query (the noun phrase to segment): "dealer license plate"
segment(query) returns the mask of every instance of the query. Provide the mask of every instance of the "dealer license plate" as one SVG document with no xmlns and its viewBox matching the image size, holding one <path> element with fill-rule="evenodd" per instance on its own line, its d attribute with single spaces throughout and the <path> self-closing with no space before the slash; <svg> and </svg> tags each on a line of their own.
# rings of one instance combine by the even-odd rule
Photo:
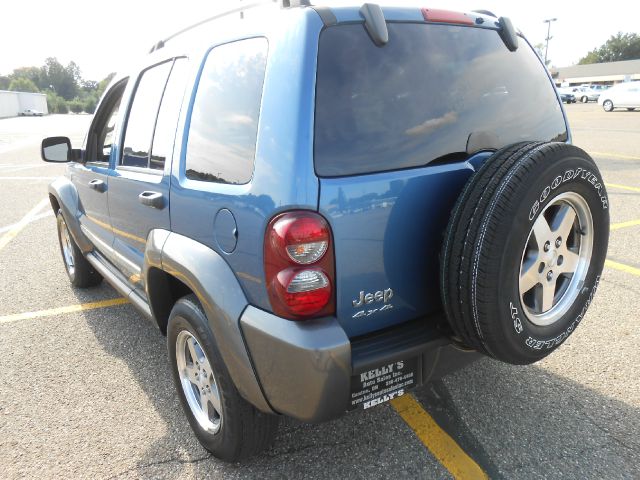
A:
<svg viewBox="0 0 640 480">
<path fill-rule="evenodd" d="M 418 365 L 418 356 L 410 359 L 392 362 L 351 377 L 351 409 L 360 408 L 366 409 L 396 398 L 402 395 L 417 383 Z"/>
</svg>

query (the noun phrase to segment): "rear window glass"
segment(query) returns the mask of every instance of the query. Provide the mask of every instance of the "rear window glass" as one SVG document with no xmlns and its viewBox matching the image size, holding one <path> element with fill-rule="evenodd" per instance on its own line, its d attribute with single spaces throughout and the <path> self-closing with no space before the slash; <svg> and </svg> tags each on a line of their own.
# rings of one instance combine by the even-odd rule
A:
<svg viewBox="0 0 640 480">
<path fill-rule="evenodd" d="M 314 156 L 318 176 L 342 176 L 414 167 L 449 159 L 466 152 L 469 137 L 488 139 L 494 148 L 525 140 L 563 141 L 567 139 L 566 125 L 553 87 L 533 50 L 521 38 L 516 52 L 510 52 L 494 30 L 444 25 L 388 23 L 389 43 L 383 47 L 376 47 L 368 36 L 362 24 L 343 25 L 327 28 L 320 36 L 316 93 Z"/>
</svg>

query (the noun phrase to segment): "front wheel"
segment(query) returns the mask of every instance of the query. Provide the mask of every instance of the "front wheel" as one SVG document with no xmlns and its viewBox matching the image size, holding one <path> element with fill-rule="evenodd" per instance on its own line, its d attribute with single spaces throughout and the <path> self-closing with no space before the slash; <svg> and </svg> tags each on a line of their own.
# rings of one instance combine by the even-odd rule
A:
<svg viewBox="0 0 640 480">
<path fill-rule="evenodd" d="M 219 459 L 232 462 L 254 455 L 271 445 L 277 431 L 279 417 L 262 413 L 243 399 L 237 390 L 227 370 L 210 329 L 205 313 L 195 295 L 189 295 L 177 301 L 170 314 L 167 332 L 169 356 L 173 379 L 185 413 L 194 432 L 201 445 Z"/>
<path fill-rule="evenodd" d="M 562 143 L 527 143 L 512 146 L 496 152 L 470 180 L 455 206 L 447 231 L 442 258 L 441 285 L 443 300 L 451 326 L 460 342 L 507 363 L 526 364 L 542 359 L 565 341 L 583 319 L 598 286 L 606 255 L 609 231 L 609 215 L 607 194 L 596 164 L 582 149 Z"/>
<path fill-rule="evenodd" d="M 59 210 L 56 216 L 59 244 L 66 271 L 72 285 L 79 288 L 86 288 L 98 285 L 102 282 L 102 277 L 86 259 L 74 240 L 69 230 L 61 211 Z"/>
<path fill-rule="evenodd" d="M 605 100 L 603 103 L 603 109 L 607 112 L 611 112 L 614 108 L 614 106 L 611 100 Z"/>
</svg>

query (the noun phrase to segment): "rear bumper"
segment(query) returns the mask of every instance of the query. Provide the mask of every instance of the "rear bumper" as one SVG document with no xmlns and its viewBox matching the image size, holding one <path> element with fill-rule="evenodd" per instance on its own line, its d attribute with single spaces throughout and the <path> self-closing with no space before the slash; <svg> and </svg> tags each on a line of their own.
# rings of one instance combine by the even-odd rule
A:
<svg viewBox="0 0 640 480">
<path fill-rule="evenodd" d="M 390 363 L 417 357 L 417 386 L 457 369 L 478 358 L 479 354 L 458 349 L 434 327 L 437 319 L 431 318 L 412 321 L 390 329 L 350 340 L 334 317 L 301 322 L 293 322 L 250 306 L 241 315 L 240 323 L 254 368 L 267 400 L 274 411 L 307 422 L 320 422 L 339 417 L 351 408 L 351 387 L 352 377 Z"/>
</svg>

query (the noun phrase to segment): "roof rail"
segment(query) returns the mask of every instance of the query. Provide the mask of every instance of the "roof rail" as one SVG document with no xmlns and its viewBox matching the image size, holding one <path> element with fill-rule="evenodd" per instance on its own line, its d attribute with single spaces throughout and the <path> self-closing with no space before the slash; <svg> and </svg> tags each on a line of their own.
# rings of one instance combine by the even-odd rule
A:
<svg viewBox="0 0 640 480">
<path fill-rule="evenodd" d="M 282 8 L 287 8 L 303 6 L 310 6 L 312 5 L 310 1 L 311 0 L 282 0 L 280 1 Z"/>
<path fill-rule="evenodd" d="M 488 10 L 478 9 L 480 10 L 474 10 L 471 12 L 476 13 L 496 18 L 498 17 L 492 12 Z"/>
<path fill-rule="evenodd" d="M 153 45 L 149 53 L 164 47 L 168 41 L 186 32 L 210 21 L 236 13 L 240 13 L 242 19 L 242 11 L 272 3 L 279 3 L 282 8 L 291 8 L 305 6 L 313 7 L 321 17 L 326 26 L 335 23 L 335 17 L 329 10 L 324 7 L 314 7 L 310 0 L 263 0 L 255 2 L 244 4 L 233 9 L 222 12 L 211 17 L 208 17 L 196 23 L 182 29 L 164 39 L 162 39 Z"/>
<path fill-rule="evenodd" d="M 230 10 L 225 11 L 210 17 L 208 17 L 196 23 L 182 29 L 164 39 L 162 39 L 155 44 L 153 46 L 149 52 L 150 53 L 165 46 L 166 42 L 184 33 L 210 21 L 237 13 L 241 13 L 246 10 L 271 3 L 274 3 L 278 0 L 264 0 L 245 4 Z M 289 1 L 287 0 L 281 0 L 282 4 Z"/>
</svg>

